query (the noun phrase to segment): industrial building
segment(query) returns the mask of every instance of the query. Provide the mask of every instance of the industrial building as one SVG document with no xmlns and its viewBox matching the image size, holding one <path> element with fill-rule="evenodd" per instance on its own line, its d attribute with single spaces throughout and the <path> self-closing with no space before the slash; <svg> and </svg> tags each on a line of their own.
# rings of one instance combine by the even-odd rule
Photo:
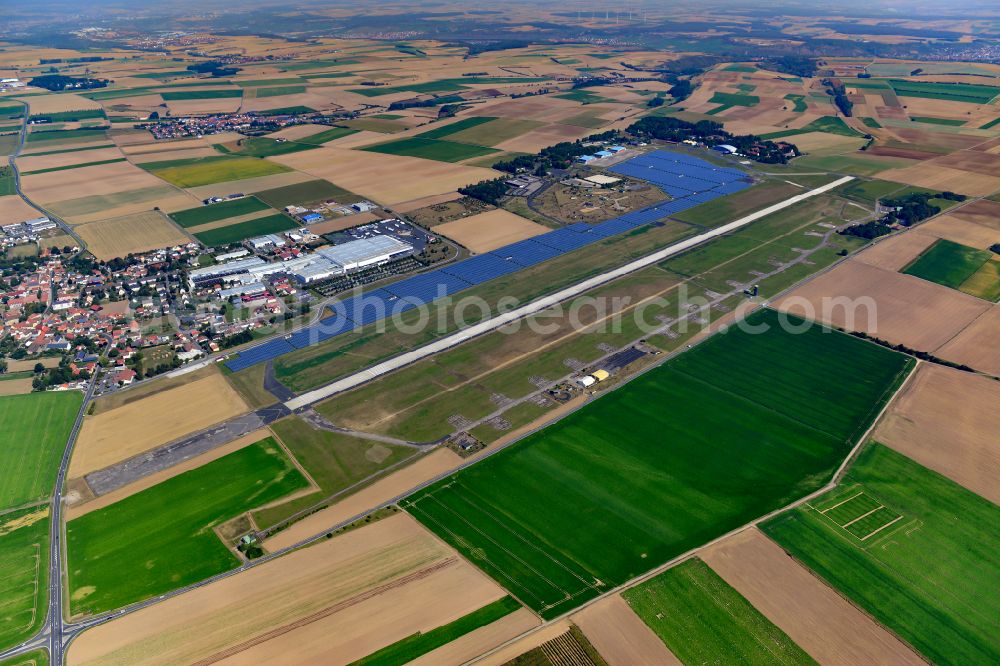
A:
<svg viewBox="0 0 1000 666">
<path fill-rule="evenodd" d="M 268 263 L 257 257 L 250 257 L 207 267 L 191 270 L 188 275 L 189 284 L 193 289 L 204 288 L 214 284 L 229 281 L 235 281 L 237 276 L 241 274 L 249 274 L 251 269 L 260 268 Z"/>
<path fill-rule="evenodd" d="M 360 269 L 369 266 L 383 263 L 412 254 L 414 250 L 413 246 L 389 235 L 379 235 L 368 238 L 363 238 L 316 251 L 331 262 L 340 266 L 346 272 Z"/>
</svg>

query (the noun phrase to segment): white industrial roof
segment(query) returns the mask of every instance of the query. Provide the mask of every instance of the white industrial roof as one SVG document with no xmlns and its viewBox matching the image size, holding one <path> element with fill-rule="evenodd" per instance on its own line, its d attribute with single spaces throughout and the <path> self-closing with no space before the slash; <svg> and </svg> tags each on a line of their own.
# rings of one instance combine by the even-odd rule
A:
<svg viewBox="0 0 1000 666">
<path fill-rule="evenodd" d="M 351 266 L 387 256 L 413 250 L 412 246 L 388 235 L 379 235 L 368 238 L 364 238 L 348 242 L 328 248 L 320 249 L 318 253 L 335 263 L 344 266 Z"/>
</svg>

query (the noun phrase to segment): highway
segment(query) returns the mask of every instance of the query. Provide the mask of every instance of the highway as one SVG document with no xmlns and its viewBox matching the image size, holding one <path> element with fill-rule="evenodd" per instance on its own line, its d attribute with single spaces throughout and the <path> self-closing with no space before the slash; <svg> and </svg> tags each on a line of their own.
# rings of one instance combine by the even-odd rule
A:
<svg viewBox="0 0 1000 666">
<path fill-rule="evenodd" d="M 730 233 L 759 219 L 831 190 L 853 180 L 853 176 L 845 176 L 830 183 L 795 196 L 729 223 L 679 242 L 656 252 L 505 313 L 473 325 L 414 350 L 409 351 L 354 374 L 298 396 L 284 403 L 287 408 L 294 412 L 331 396 L 357 387 L 367 382 L 507 324 L 526 317 L 585 293 L 601 285 L 651 265 L 717 237 Z"/>
</svg>

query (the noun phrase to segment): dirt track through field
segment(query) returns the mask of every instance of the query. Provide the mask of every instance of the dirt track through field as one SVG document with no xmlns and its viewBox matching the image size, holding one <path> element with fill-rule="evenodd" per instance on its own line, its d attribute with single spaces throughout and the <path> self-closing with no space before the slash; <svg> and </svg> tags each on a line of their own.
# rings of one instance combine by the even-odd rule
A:
<svg viewBox="0 0 1000 666">
<path fill-rule="evenodd" d="M 794 641 L 821 664 L 852 666 L 863 663 L 920 665 L 926 663 L 901 641 L 827 586 L 754 527 L 734 535 L 708 548 L 700 556 L 706 563 Z"/>
</svg>

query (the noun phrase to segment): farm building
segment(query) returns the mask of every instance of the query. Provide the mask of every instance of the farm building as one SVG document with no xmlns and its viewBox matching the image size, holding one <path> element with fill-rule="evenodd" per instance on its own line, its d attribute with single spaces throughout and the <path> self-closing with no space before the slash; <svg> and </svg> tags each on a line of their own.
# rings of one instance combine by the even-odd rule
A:
<svg viewBox="0 0 1000 666">
<path fill-rule="evenodd" d="M 738 149 L 734 146 L 727 144 L 721 144 L 713 147 L 712 149 L 723 154 L 730 154 L 728 155 L 736 154 Z"/>
</svg>

